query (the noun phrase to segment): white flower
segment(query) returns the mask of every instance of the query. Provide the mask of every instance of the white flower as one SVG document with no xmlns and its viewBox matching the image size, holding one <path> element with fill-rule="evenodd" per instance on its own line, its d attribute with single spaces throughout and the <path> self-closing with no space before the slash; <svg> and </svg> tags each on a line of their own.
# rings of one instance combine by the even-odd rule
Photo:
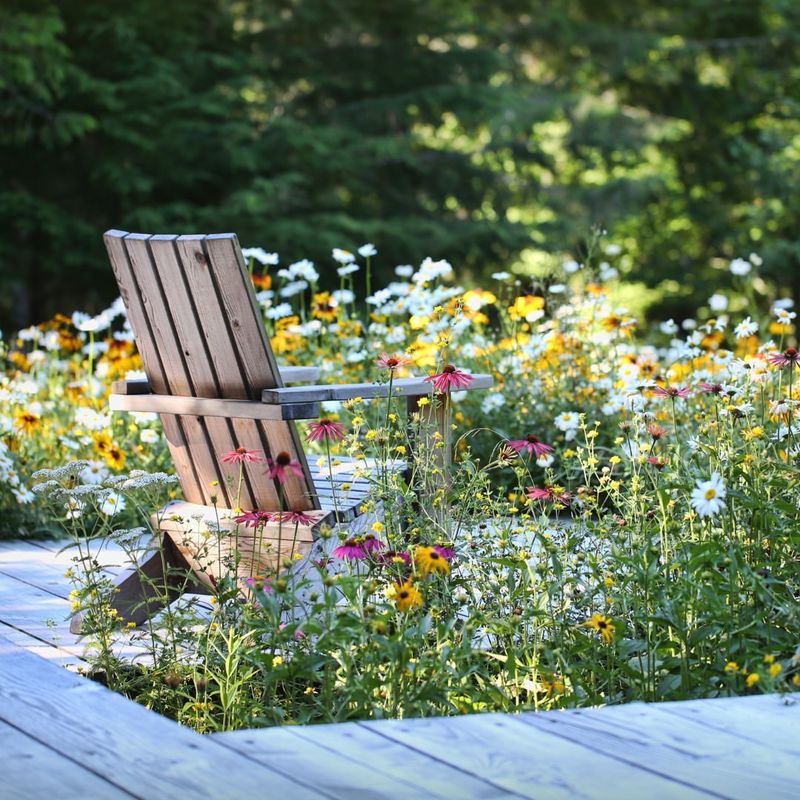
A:
<svg viewBox="0 0 800 800">
<path fill-rule="evenodd" d="M 100 508 L 100 511 L 107 516 L 112 516 L 125 509 L 126 502 L 123 496 L 116 492 L 111 491 L 108 495 Z"/>
<path fill-rule="evenodd" d="M 712 311 L 717 312 L 722 312 L 726 310 L 728 306 L 728 299 L 726 296 L 719 293 L 715 293 L 709 298 L 708 303 Z"/>
<path fill-rule="evenodd" d="M 27 487 L 21 485 L 11 489 L 18 503 L 23 504 L 30 504 L 37 498 Z"/>
<path fill-rule="evenodd" d="M 610 256 L 619 255 L 622 251 L 621 245 L 615 244 L 608 244 L 605 249 L 605 253 Z"/>
<path fill-rule="evenodd" d="M 569 431 L 573 431 L 577 429 L 580 423 L 580 415 L 576 412 L 564 412 L 555 418 L 554 423 L 558 429 L 565 432 Z"/>
<path fill-rule="evenodd" d="M 367 258 L 377 255 L 377 250 L 373 243 L 367 243 L 358 248 L 358 254 L 365 258 Z"/>
<path fill-rule="evenodd" d="M 696 512 L 702 517 L 714 516 L 725 508 L 726 488 L 720 474 L 715 471 L 708 481 L 697 481 L 696 487 L 692 492 L 691 503 Z"/>
<path fill-rule="evenodd" d="M 565 272 L 569 274 L 573 274 L 581 269 L 583 265 L 578 262 L 574 260 L 570 260 L 565 262 L 563 266 Z"/>
<path fill-rule="evenodd" d="M 503 271 L 499 272 L 493 273 L 491 275 L 492 279 L 499 281 L 504 281 L 509 279 L 513 276 L 510 273 Z"/>
<path fill-rule="evenodd" d="M 729 267 L 731 274 L 738 276 L 745 276 L 752 270 L 752 264 L 748 261 L 741 258 L 736 258 L 731 261 Z"/>
<path fill-rule="evenodd" d="M 780 308 L 776 307 L 774 312 L 777 321 L 781 324 L 786 325 L 790 324 L 797 316 L 796 312 L 786 310 L 785 308 Z"/>
<path fill-rule="evenodd" d="M 279 257 L 278 253 L 268 253 L 263 248 L 257 247 L 246 248 L 241 251 L 245 259 L 249 259 L 252 258 L 257 261 L 262 265 L 267 266 L 276 266 L 279 262 Z"/>
<path fill-rule="evenodd" d="M 485 396 L 481 404 L 482 411 L 487 414 L 499 409 L 505 405 L 505 397 L 499 392 L 494 392 Z"/>
<path fill-rule="evenodd" d="M 659 327 L 661 332 L 668 335 L 674 335 L 678 330 L 678 326 L 671 317 L 669 320 L 660 323 Z"/>
<path fill-rule="evenodd" d="M 107 428 L 110 424 L 111 420 L 109 415 L 102 414 L 88 407 L 81 407 L 78 408 L 75 414 L 75 423 L 80 427 L 95 431 L 99 431 Z"/>
<path fill-rule="evenodd" d="M 70 497 L 65 503 L 64 506 L 66 510 L 66 515 L 68 519 L 78 519 L 82 514 L 85 504 L 81 501 L 74 497 Z"/>
<path fill-rule="evenodd" d="M 360 267 L 358 264 L 352 263 L 351 264 L 343 266 L 337 269 L 337 273 L 341 278 L 359 271 Z"/>
<path fill-rule="evenodd" d="M 413 281 L 418 285 L 432 281 L 438 278 L 450 275 L 453 271 L 452 265 L 447 261 L 443 259 L 434 262 L 430 257 L 426 257 L 420 266 L 419 270 L 413 275 Z"/>
<path fill-rule="evenodd" d="M 408 278 L 414 273 L 414 268 L 410 265 L 399 265 L 395 267 L 395 274 L 399 276 L 399 277 Z"/>
<path fill-rule="evenodd" d="M 147 428 L 140 431 L 140 439 L 142 443 L 147 444 L 153 444 L 157 442 L 160 438 L 159 433 L 155 430 Z"/>
<path fill-rule="evenodd" d="M 619 273 L 617 269 L 611 266 L 606 262 L 602 262 L 600 265 L 600 271 L 599 275 L 601 280 L 606 281 L 610 281 L 618 277 Z"/>
<path fill-rule="evenodd" d="M 773 314 L 775 311 L 775 309 L 787 309 L 793 307 L 794 303 L 792 298 L 785 297 L 776 300 L 773 304 Z"/>
<path fill-rule="evenodd" d="M 563 284 L 553 284 L 549 287 L 548 291 L 553 294 L 563 294 L 567 287 Z"/>
<path fill-rule="evenodd" d="M 267 318 L 273 320 L 284 318 L 292 315 L 293 309 L 289 303 L 282 303 L 267 310 L 266 313 Z"/>
<path fill-rule="evenodd" d="M 112 320 L 110 316 L 107 312 L 103 312 L 95 317 L 91 317 L 83 312 L 75 311 L 72 316 L 72 324 L 79 330 L 83 332 L 99 332 L 106 329 L 110 326 Z"/>
<path fill-rule="evenodd" d="M 555 460 L 553 455 L 550 453 L 541 453 L 536 459 L 537 465 L 543 468 L 547 468 L 551 466 Z"/>
<path fill-rule="evenodd" d="M 98 485 L 104 481 L 108 476 L 109 472 L 103 462 L 99 461 L 90 461 L 86 467 L 81 472 L 79 476 L 81 481 L 85 484 Z"/>
<path fill-rule="evenodd" d="M 759 329 L 758 323 L 755 322 L 748 316 L 734 328 L 734 332 L 737 339 L 743 339 L 757 334 Z"/>
<path fill-rule="evenodd" d="M 317 282 L 319 278 L 319 274 L 315 268 L 313 262 L 307 259 L 303 259 L 289 265 L 288 270 L 291 278 L 296 279 L 301 279 L 313 283 Z"/>
<path fill-rule="evenodd" d="M 345 305 L 353 303 L 355 299 L 355 295 L 351 290 L 345 289 L 341 289 L 339 290 L 335 290 L 331 295 L 333 301 L 338 304 Z"/>
<path fill-rule="evenodd" d="M 299 281 L 295 281 L 287 284 L 281 289 L 279 293 L 281 297 L 286 298 L 294 296 L 304 291 L 309 285 L 304 279 Z"/>
<path fill-rule="evenodd" d="M 691 318 L 687 318 L 682 321 L 681 326 L 685 331 L 694 330 L 697 326 L 697 321 Z"/>
<path fill-rule="evenodd" d="M 333 248 L 332 252 L 332 256 L 334 260 L 341 264 L 349 264 L 355 260 L 355 255 L 352 253 L 346 250 L 338 248 Z"/>
<path fill-rule="evenodd" d="M 17 334 L 17 338 L 23 341 L 37 341 L 42 333 L 38 326 L 33 326 L 20 330 Z"/>
</svg>

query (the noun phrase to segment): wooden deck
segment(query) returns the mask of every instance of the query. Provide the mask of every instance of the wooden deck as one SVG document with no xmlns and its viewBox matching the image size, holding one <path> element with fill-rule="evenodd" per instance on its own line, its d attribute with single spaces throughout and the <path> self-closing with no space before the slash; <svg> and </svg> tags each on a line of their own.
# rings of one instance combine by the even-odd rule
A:
<svg viewBox="0 0 800 800">
<path fill-rule="evenodd" d="M 636 704 L 599 709 L 511 716 L 491 714 L 458 717 L 278 728 L 201 736 L 131 702 L 72 672 L 82 661 L 82 645 L 68 630 L 69 586 L 63 575 L 70 553 L 58 554 L 59 543 L 0 542 L 0 798 L 114 798 L 257 797 L 366 799 L 569 798 L 612 800 L 652 798 L 800 798 L 800 746 L 796 732 L 800 723 L 800 706 L 773 695 L 652 705 Z M 111 572 L 121 560 L 119 550 L 103 549 L 98 556 Z"/>
</svg>

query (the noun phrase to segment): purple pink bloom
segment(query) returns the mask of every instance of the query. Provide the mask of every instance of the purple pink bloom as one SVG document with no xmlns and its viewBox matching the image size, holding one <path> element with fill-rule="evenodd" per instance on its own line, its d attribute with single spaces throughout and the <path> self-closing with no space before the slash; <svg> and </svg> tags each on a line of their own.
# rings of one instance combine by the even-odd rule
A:
<svg viewBox="0 0 800 800">
<path fill-rule="evenodd" d="M 684 398 L 688 397 L 691 391 L 689 387 L 669 387 L 665 388 L 657 386 L 653 388 L 657 394 L 675 399 L 676 397 Z"/>
<path fill-rule="evenodd" d="M 511 440 L 507 444 L 519 454 L 526 449 L 529 455 L 532 453 L 537 457 L 553 452 L 553 447 L 540 441 L 535 435 L 529 434 L 525 439 L 519 440 Z"/>
<path fill-rule="evenodd" d="M 543 488 L 531 487 L 527 490 L 527 497 L 534 501 L 538 500 L 556 502 L 560 503 L 565 506 L 569 506 L 572 500 L 572 498 L 569 492 L 558 490 L 551 486 L 547 486 Z"/>
<path fill-rule="evenodd" d="M 700 390 L 704 393 L 710 394 L 714 394 L 718 395 L 722 393 L 724 387 L 720 384 L 712 384 L 705 382 L 701 382 L 698 386 Z"/>
<path fill-rule="evenodd" d="M 248 450 L 244 447 L 240 447 L 235 450 L 224 454 L 220 457 L 221 463 L 250 463 L 263 461 L 262 454 L 260 450 Z"/>
<path fill-rule="evenodd" d="M 292 473 L 297 477 L 302 478 L 304 474 L 301 466 L 299 462 L 292 459 L 289 453 L 282 451 L 277 454 L 275 459 L 269 458 L 267 461 L 268 465 L 268 469 L 266 473 L 271 479 L 280 481 L 279 483 L 284 484 L 288 477 L 288 473 Z"/>
<path fill-rule="evenodd" d="M 236 516 L 232 519 L 238 524 L 243 524 L 247 527 L 257 527 L 268 522 L 272 521 L 272 512 L 262 511 L 249 511 Z"/>
<path fill-rule="evenodd" d="M 442 372 L 436 375 L 429 376 L 423 380 L 429 382 L 433 382 L 435 390 L 440 393 L 445 394 L 451 389 L 458 390 L 467 388 L 474 379 L 473 376 L 461 370 L 450 364 L 443 368 Z"/>
<path fill-rule="evenodd" d="M 411 365 L 413 361 L 409 356 L 402 354 L 389 355 L 388 353 L 383 352 L 379 358 L 375 362 L 376 366 L 383 369 L 388 369 L 393 372 L 395 370 L 400 367 Z"/>
<path fill-rule="evenodd" d="M 344 425 L 326 418 L 323 418 L 317 422 L 312 422 L 309 426 L 309 430 L 307 436 L 307 441 L 337 441 L 343 438 L 346 434 L 346 429 Z"/>
<path fill-rule="evenodd" d="M 346 540 L 343 544 L 336 548 L 333 552 L 334 557 L 341 559 L 363 559 L 367 557 L 367 552 L 359 540 L 351 538 Z"/>
<path fill-rule="evenodd" d="M 800 352 L 796 349 L 792 347 L 787 349 L 782 353 L 775 353 L 769 356 L 767 360 L 773 365 L 781 368 L 786 367 L 792 367 L 800 365 Z"/>
</svg>

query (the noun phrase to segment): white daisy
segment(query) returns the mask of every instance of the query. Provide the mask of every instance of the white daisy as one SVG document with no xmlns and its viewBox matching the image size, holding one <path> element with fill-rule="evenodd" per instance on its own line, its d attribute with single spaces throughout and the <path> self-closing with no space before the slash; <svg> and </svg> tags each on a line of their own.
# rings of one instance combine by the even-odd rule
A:
<svg viewBox="0 0 800 800">
<path fill-rule="evenodd" d="M 702 517 L 714 516 L 725 508 L 726 488 L 720 474 L 715 471 L 708 481 L 697 481 L 696 488 L 692 491 L 691 500 L 692 507 Z"/>
</svg>

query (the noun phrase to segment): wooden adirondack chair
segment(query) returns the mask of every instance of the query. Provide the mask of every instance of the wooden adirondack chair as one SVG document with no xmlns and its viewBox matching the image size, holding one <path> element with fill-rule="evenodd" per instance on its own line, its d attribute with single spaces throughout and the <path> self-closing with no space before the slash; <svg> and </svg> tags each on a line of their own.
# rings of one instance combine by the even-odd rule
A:
<svg viewBox="0 0 800 800">
<path fill-rule="evenodd" d="M 387 385 L 367 384 L 284 387 L 284 380 L 317 380 L 318 370 L 311 368 L 277 368 L 236 235 L 149 235 L 110 230 L 103 236 L 148 380 L 115 383 L 110 400 L 111 410 L 159 413 L 185 500 L 171 502 L 153 516 L 154 530 L 160 531 L 160 547 L 150 558 L 119 580 L 115 606 L 124 619 L 140 623 L 161 608 L 153 586 L 167 586 L 174 595 L 180 592 L 186 581 L 174 580 L 172 566 L 191 570 L 199 587 L 214 591 L 214 577 L 222 571 L 217 545 L 209 545 L 208 528 L 234 529 L 232 509 L 304 512 L 314 523 L 283 530 L 284 553 L 277 553 L 278 522 L 269 524 L 255 542 L 252 528 L 237 527 L 236 538 L 242 575 L 262 574 L 286 556 L 289 545 L 302 554 L 309 551 L 322 522 L 352 523 L 368 491 L 369 482 L 353 474 L 357 464 L 343 462 L 333 476 L 309 469 L 294 420 L 317 418 L 321 401 L 387 397 Z M 219 457 L 240 447 L 262 451 L 266 458 L 287 458 L 300 465 L 301 475 L 290 473 L 281 486 L 264 474 L 264 467 L 246 470 L 238 491 L 239 466 L 222 464 Z M 431 384 L 417 378 L 394 381 L 394 395 L 406 395 L 410 408 L 431 391 Z M 469 388 L 488 388 L 493 384 L 490 375 L 478 375 Z M 75 618 L 71 627 L 78 632 L 81 620 Z M 337 489 L 336 511 L 332 499 Z"/>
</svg>

